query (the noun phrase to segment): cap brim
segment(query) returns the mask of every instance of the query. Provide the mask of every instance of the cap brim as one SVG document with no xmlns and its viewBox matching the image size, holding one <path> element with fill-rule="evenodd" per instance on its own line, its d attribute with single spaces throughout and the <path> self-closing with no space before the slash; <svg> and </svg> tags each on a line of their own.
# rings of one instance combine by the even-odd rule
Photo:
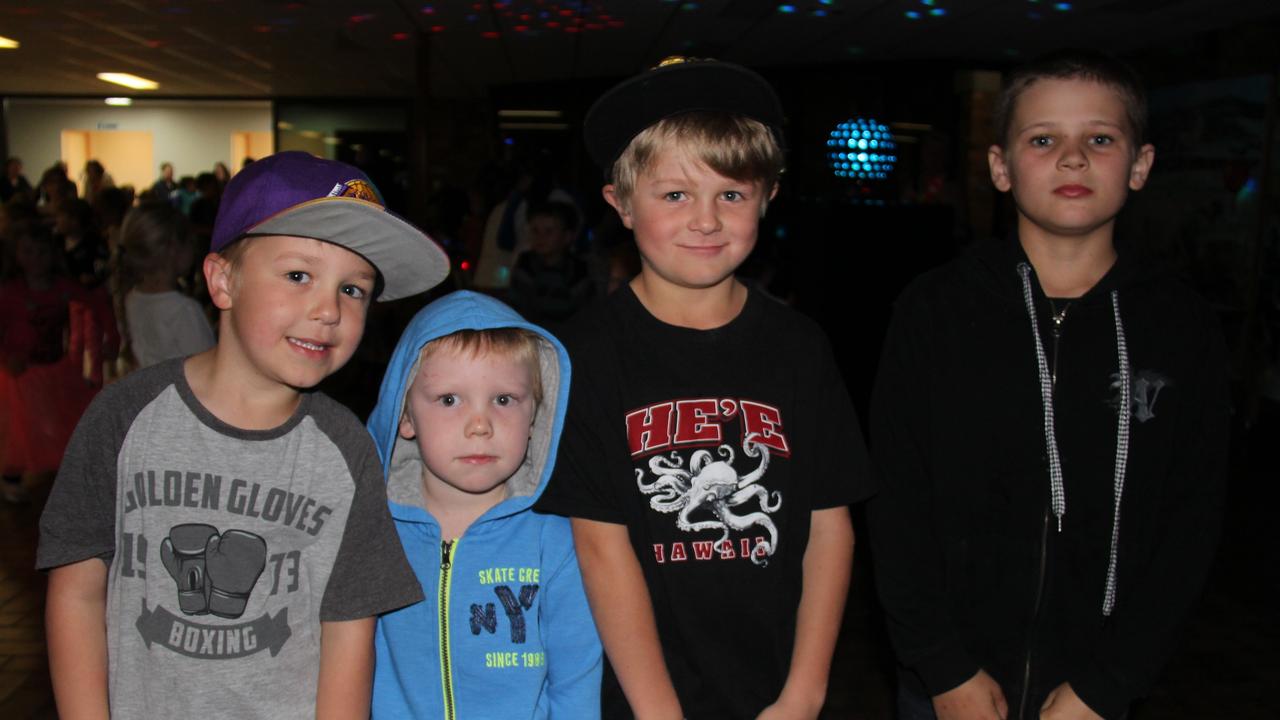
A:
<svg viewBox="0 0 1280 720">
<path fill-rule="evenodd" d="M 350 197 L 332 197 L 302 203 L 268 219 L 250 229 L 247 235 L 286 235 L 312 238 L 333 243 L 354 251 L 369 261 L 382 276 L 384 285 L 378 301 L 390 301 L 418 294 L 438 285 L 448 277 L 451 265 L 447 254 L 430 238 L 412 225 L 374 203 Z"/>
</svg>

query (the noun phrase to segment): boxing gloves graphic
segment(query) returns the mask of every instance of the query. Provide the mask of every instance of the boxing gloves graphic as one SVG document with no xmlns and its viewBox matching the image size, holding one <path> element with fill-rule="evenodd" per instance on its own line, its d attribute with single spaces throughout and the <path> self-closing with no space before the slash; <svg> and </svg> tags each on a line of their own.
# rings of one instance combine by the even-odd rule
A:
<svg viewBox="0 0 1280 720">
<path fill-rule="evenodd" d="M 209 593 L 208 609 L 214 615 L 225 618 L 236 618 L 243 614 L 250 594 L 265 566 L 267 546 L 264 540 L 258 536 L 241 530 L 229 530 L 220 536 L 209 537 L 206 547 L 206 565 Z"/>
<path fill-rule="evenodd" d="M 203 524 L 183 524 L 172 527 L 169 535 L 161 542 L 160 555 L 163 565 L 177 584 L 179 609 L 186 615 L 207 614 L 208 608 L 206 566 L 206 544 L 212 538 L 217 537 L 217 528 Z"/>
<path fill-rule="evenodd" d="M 219 535 L 216 528 L 202 524 L 184 524 L 172 527 L 169 536 L 161 543 L 160 554 L 163 565 L 177 584 L 179 607 L 185 615 L 201 615 L 210 613 L 225 618 L 236 618 L 243 614 L 250 594 L 265 566 L 267 549 L 265 541 L 259 536 L 240 530 L 231 530 Z"/>
</svg>

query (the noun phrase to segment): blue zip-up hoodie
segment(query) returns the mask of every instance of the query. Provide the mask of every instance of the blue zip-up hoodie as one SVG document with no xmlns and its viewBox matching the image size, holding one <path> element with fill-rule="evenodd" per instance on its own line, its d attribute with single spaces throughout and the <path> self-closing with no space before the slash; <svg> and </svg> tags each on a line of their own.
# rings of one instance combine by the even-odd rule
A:
<svg viewBox="0 0 1280 720">
<path fill-rule="evenodd" d="M 481 718 L 598 718 L 600 713 L 601 647 L 585 596 L 567 519 L 534 513 L 531 509 L 551 476 L 568 400 L 570 367 L 567 351 L 551 334 L 525 321 L 506 305 L 483 295 L 460 290 L 432 303 L 415 315 L 395 349 L 368 425 L 385 470 L 390 511 L 406 554 L 422 586 L 426 600 L 380 617 L 375 636 L 376 662 L 372 711 L 373 718 L 436 718 L 470 720 Z M 463 329 L 526 328 L 543 338 L 539 352 L 543 397 L 537 409 L 525 463 L 508 481 L 509 497 L 482 515 L 452 545 L 443 543 L 440 525 L 424 505 L 421 456 L 416 441 L 401 438 L 398 431 L 406 393 L 418 371 L 421 349 L 430 341 Z"/>
</svg>

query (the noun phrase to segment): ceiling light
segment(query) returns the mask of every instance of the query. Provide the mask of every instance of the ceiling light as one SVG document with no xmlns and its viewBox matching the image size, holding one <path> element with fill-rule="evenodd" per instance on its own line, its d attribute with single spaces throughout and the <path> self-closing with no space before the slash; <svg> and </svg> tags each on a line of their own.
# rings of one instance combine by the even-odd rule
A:
<svg viewBox="0 0 1280 720">
<path fill-rule="evenodd" d="M 97 78 L 106 82 L 117 84 L 137 90 L 154 90 L 160 86 L 157 82 L 131 74 L 125 73 L 104 72 L 97 74 Z"/>
<path fill-rule="evenodd" d="M 18 49 L 20 46 L 20 42 L 11 38 L 0 36 L 0 49 Z"/>
<path fill-rule="evenodd" d="M 115 106 L 126 107 L 132 105 L 132 99 L 127 97 L 105 97 L 105 103 L 110 106 Z"/>
</svg>

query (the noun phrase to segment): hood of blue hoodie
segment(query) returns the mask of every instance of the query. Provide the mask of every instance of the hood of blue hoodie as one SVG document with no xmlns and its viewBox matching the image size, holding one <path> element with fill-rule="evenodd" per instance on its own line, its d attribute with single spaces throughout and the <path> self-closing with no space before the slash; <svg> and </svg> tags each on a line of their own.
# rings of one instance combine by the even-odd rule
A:
<svg viewBox="0 0 1280 720">
<path fill-rule="evenodd" d="M 480 330 L 502 328 L 523 328 L 539 335 L 539 366 L 544 396 L 537 409 L 525 462 L 508 481 L 509 497 L 481 516 L 473 526 L 529 509 L 543 491 L 554 466 L 557 445 L 563 426 L 570 384 L 570 365 L 567 352 L 558 340 L 545 330 L 526 321 L 508 306 L 487 296 L 467 291 L 458 291 L 433 302 L 417 313 L 403 333 L 390 361 L 380 389 L 378 401 L 368 421 L 384 471 L 391 514 L 398 521 L 436 523 L 425 507 L 423 496 L 423 462 L 416 441 L 399 437 L 399 422 L 404 410 L 405 396 L 417 374 L 422 348 L 433 340 L 463 330 Z"/>
</svg>

